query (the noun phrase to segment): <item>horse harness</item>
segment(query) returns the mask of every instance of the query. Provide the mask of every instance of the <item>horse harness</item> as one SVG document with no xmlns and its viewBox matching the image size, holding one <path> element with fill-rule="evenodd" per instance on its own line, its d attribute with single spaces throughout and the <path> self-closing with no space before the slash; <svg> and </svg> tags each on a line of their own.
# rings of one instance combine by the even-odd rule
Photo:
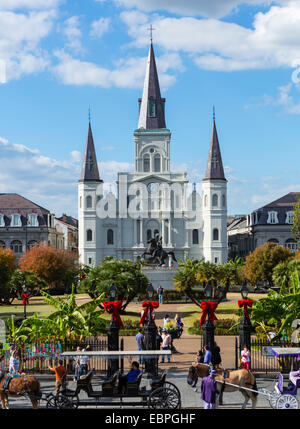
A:
<svg viewBox="0 0 300 429">
<path fill-rule="evenodd" d="M 4 380 L 3 387 L 3 393 L 8 394 L 12 394 L 20 396 L 24 396 L 30 392 L 27 385 L 27 377 L 26 375 L 22 376 L 24 379 L 24 384 L 23 389 L 19 392 L 13 392 L 9 390 L 9 387 L 11 380 L 14 378 L 8 375 L 7 375 Z M 2 376 L 1 380 L 3 378 Z"/>
</svg>

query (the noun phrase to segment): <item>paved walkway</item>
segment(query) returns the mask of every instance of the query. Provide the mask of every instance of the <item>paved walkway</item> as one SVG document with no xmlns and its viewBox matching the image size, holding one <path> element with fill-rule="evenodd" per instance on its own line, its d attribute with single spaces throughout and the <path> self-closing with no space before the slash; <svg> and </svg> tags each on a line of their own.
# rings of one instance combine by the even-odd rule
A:
<svg viewBox="0 0 300 429">
<path fill-rule="evenodd" d="M 170 371 L 183 371 L 187 370 L 196 357 L 196 354 L 200 347 L 200 338 L 196 335 L 189 335 L 185 326 L 181 339 L 174 340 L 174 345 L 178 353 L 173 353 L 170 364 L 167 363 L 161 364 L 161 367 Z M 235 336 L 216 336 L 215 339 L 221 350 L 222 366 L 225 368 L 235 368 Z M 158 311 L 155 314 L 155 321 L 157 326 L 163 327 L 163 319 L 167 313 L 172 320 L 178 312 L 178 307 L 182 308 L 185 304 L 179 303 L 181 304 L 161 304 Z M 136 350 L 137 346 L 134 335 L 124 337 L 124 350 Z M 137 304 L 132 304 L 127 308 L 131 312 L 135 312 L 139 314 L 141 310 L 141 303 Z M 201 311 L 199 308 L 199 315 Z"/>
</svg>

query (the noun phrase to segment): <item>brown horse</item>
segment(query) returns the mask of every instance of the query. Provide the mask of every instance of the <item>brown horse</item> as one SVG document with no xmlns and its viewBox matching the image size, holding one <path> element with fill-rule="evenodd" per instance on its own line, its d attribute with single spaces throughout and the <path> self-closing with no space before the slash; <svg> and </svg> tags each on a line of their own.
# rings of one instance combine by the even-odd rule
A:
<svg viewBox="0 0 300 429">
<path fill-rule="evenodd" d="M 4 390 L 3 387 L 5 376 L 0 382 L 0 397 L 2 409 L 9 409 L 8 401 L 8 397 L 28 396 L 31 402 L 34 409 L 39 408 L 39 401 L 41 397 L 40 384 L 38 380 L 33 376 L 23 376 L 18 378 L 12 378 L 9 384 L 8 390 Z"/>
<path fill-rule="evenodd" d="M 257 390 L 256 380 L 253 374 L 249 371 L 245 369 L 234 370 L 225 372 L 221 369 L 216 369 L 217 375 L 215 378 L 217 381 L 217 389 L 219 393 L 217 402 L 222 405 L 222 396 L 223 392 L 230 392 L 238 390 L 242 393 L 245 399 L 245 400 L 241 408 L 245 408 L 250 398 L 252 401 L 252 408 L 255 408 L 257 400 L 258 393 L 249 391 L 241 388 L 242 387 L 250 389 Z M 196 387 L 197 382 L 199 377 L 202 378 L 209 375 L 209 366 L 204 364 L 199 363 L 197 364 L 193 364 L 189 369 L 187 380 L 188 384 L 192 386 L 192 387 Z M 236 387 L 225 384 L 225 382 L 233 384 L 240 387 Z"/>
</svg>

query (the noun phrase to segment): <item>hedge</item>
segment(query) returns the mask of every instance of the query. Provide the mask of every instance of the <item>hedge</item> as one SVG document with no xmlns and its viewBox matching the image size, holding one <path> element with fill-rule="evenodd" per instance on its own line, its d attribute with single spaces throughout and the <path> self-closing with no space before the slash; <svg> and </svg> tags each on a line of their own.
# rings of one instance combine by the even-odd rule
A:
<svg viewBox="0 0 300 429">
<path fill-rule="evenodd" d="M 237 319 L 232 319 L 229 318 L 225 319 L 220 319 L 216 321 L 215 320 L 214 326 L 215 324 L 215 335 L 237 335 L 239 331 L 238 328 L 238 324 L 236 320 Z M 189 334 L 198 335 L 202 335 L 202 330 L 200 326 L 200 321 L 196 320 L 193 325 L 192 327 L 188 328 L 188 332 Z"/>
</svg>

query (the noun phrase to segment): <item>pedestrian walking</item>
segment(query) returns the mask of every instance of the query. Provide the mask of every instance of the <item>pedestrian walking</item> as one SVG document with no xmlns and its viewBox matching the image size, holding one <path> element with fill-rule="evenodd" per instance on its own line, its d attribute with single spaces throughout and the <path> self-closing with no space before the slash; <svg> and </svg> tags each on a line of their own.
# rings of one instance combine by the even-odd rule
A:
<svg viewBox="0 0 300 429">
<path fill-rule="evenodd" d="M 142 331 L 141 327 L 138 331 L 138 334 L 136 336 L 136 340 L 138 347 L 138 351 L 142 351 L 145 350 L 145 338 L 142 332 Z M 140 354 L 139 357 L 138 362 L 139 364 L 144 363 L 144 359 Z"/>
<path fill-rule="evenodd" d="M 205 345 L 204 350 L 205 350 L 204 354 L 204 358 L 203 363 L 209 365 L 213 362 L 211 362 L 212 354 L 208 345 Z"/>
<path fill-rule="evenodd" d="M 164 290 L 162 286 L 160 284 L 158 288 L 157 287 L 157 292 L 159 303 L 159 304 L 163 304 L 163 298 Z"/>
<path fill-rule="evenodd" d="M 167 331 L 165 328 L 163 329 L 162 330 L 162 350 L 171 350 L 171 346 L 172 342 L 171 336 Z M 164 363 L 164 355 L 162 355 L 161 362 L 162 363 Z M 168 360 L 168 363 L 170 363 L 170 355 L 167 356 Z"/>
<path fill-rule="evenodd" d="M 250 370 L 250 361 L 251 363 L 250 354 L 250 350 L 246 347 L 248 346 L 244 345 L 243 350 L 241 352 L 241 359 L 242 367 L 245 369 Z"/>
<path fill-rule="evenodd" d="M 68 373 L 63 365 L 63 361 L 61 360 L 59 360 L 59 362 L 57 366 L 52 368 L 48 364 L 49 369 L 53 372 L 55 372 L 56 381 L 55 385 L 56 389 L 56 394 L 58 394 L 60 389 L 62 385 L 62 377 Z"/>
<path fill-rule="evenodd" d="M 9 373 L 12 375 L 17 375 L 20 369 L 20 365 L 19 360 L 17 354 L 17 350 L 13 350 L 12 354 L 10 358 L 9 365 Z"/>
<path fill-rule="evenodd" d="M 80 355 L 79 358 L 79 379 L 82 375 L 86 375 L 88 372 L 88 366 L 89 356 L 85 355 Z M 83 352 L 87 351 L 90 348 L 89 345 L 87 347 L 81 350 Z"/>
<path fill-rule="evenodd" d="M 80 367 L 79 356 L 76 356 L 74 359 L 74 366 L 75 370 L 74 381 L 77 381 L 79 378 Z M 76 352 L 80 352 L 81 350 L 79 346 L 78 346 L 76 350 Z"/>
<path fill-rule="evenodd" d="M 216 344 L 218 343 L 214 342 L 214 347 L 212 355 L 212 363 L 215 369 L 220 369 L 220 366 L 222 361 L 220 351 L 220 347 Z"/>
<path fill-rule="evenodd" d="M 204 402 L 204 409 L 215 409 L 216 407 L 216 396 L 218 392 L 217 391 L 217 383 L 215 379 L 216 373 L 216 372 L 213 368 L 210 372 L 210 374 L 202 379 L 201 390 L 201 398 Z"/>
</svg>

